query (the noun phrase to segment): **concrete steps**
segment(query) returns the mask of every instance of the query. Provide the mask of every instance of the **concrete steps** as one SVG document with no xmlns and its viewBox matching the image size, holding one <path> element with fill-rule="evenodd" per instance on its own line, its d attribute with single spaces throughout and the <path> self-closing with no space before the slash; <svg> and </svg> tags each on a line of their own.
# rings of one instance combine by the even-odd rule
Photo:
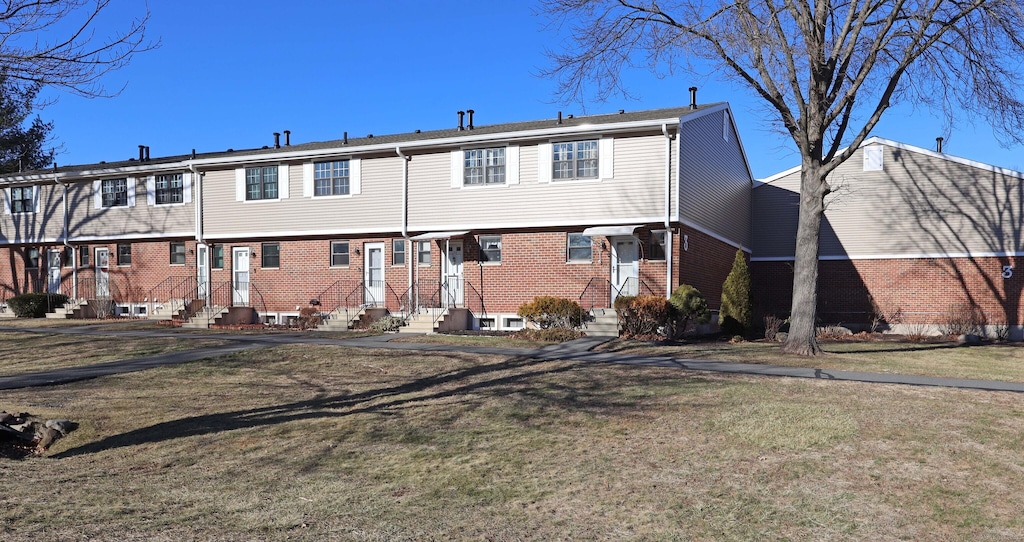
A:
<svg viewBox="0 0 1024 542">
<path fill-rule="evenodd" d="M 593 309 L 584 325 L 583 331 L 589 336 L 598 337 L 618 337 L 619 333 L 617 312 L 613 309 Z"/>
<path fill-rule="evenodd" d="M 210 325 L 219 322 L 217 321 L 229 312 L 229 308 L 225 307 L 215 307 L 207 309 L 202 309 L 182 324 L 182 328 L 189 329 L 209 329 Z"/>
<path fill-rule="evenodd" d="M 366 312 L 362 309 L 347 309 L 349 310 L 339 309 L 328 314 L 321 324 L 317 328 L 318 331 L 347 331 L 353 329 L 353 327 Z"/>
</svg>

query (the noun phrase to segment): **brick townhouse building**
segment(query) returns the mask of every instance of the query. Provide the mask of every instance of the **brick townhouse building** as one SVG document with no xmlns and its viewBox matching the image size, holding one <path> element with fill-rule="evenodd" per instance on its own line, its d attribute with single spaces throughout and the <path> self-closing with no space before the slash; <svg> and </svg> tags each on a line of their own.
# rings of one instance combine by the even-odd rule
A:
<svg viewBox="0 0 1024 542">
<path fill-rule="evenodd" d="M 564 115 L 533 121 L 476 126 L 473 111 L 460 112 L 450 128 L 399 134 L 293 144 L 289 133 L 263 148 L 151 158 L 146 146 L 130 159 L 0 176 L 4 205 L 0 228 L 0 298 L 28 291 L 65 292 L 84 316 L 105 305 L 111 312 L 153 317 L 175 313 L 212 322 L 215 315 L 255 313 L 264 322 L 283 322 L 311 304 L 345 322 L 372 307 L 410 315 L 428 314 L 434 326 L 512 329 L 522 326 L 516 308 L 540 294 L 576 299 L 587 309 L 608 308 L 618 295 L 652 294 L 666 296 L 680 283 L 694 284 L 716 308 L 736 250 L 750 251 L 751 173 L 727 103 L 587 116 Z"/>
</svg>

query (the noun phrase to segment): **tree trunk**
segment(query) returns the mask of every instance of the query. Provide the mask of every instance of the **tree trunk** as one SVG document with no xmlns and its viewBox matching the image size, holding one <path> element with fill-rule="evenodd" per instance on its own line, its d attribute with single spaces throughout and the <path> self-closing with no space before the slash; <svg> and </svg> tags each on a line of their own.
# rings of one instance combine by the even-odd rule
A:
<svg viewBox="0 0 1024 542">
<path fill-rule="evenodd" d="M 819 235 L 824 206 L 824 197 L 828 192 L 828 187 L 820 173 L 820 165 L 807 160 L 802 167 L 799 215 L 795 254 L 793 292 L 791 312 L 790 330 L 783 348 L 784 352 L 802 355 L 816 355 L 822 353 L 816 338 L 817 287 L 819 270 Z"/>
</svg>

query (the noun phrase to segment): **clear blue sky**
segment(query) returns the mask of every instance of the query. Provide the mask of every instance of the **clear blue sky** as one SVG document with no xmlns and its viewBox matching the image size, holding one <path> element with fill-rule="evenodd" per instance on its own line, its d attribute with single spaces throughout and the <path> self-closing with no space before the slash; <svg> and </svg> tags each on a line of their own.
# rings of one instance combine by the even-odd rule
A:
<svg viewBox="0 0 1024 542">
<path fill-rule="evenodd" d="M 150 145 L 152 157 L 257 147 L 274 143 L 272 133 L 292 130 L 292 144 L 341 138 L 344 130 L 354 137 L 446 128 L 457 124 L 456 110 L 475 109 L 477 125 L 555 117 L 558 111 L 580 114 L 686 106 L 689 86 L 699 86 L 699 102 L 730 101 L 755 177 L 762 178 L 800 164 L 792 144 L 769 125 L 758 101 L 744 88 L 685 74 L 661 79 L 641 69 L 625 75 L 635 100 L 619 98 L 603 103 L 561 104 L 554 101 L 554 82 L 535 75 L 546 65 L 545 48 L 558 48 L 560 35 L 535 13 L 536 4 L 528 0 L 382 0 L 375 2 L 348 0 L 151 0 L 150 36 L 162 42 L 158 49 L 138 55 L 130 65 L 105 79 L 107 88 L 127 87 L 114 99 L 88 99 L 58 93 L 59 100 L 39 113 L 55 123 L 54 134 L 63 151 L 56 160 L 62 165 L 121 160 L 137 156 L 139 144 Z M 937 135 L 947 136 L 945 150 L 954 155 L 1017 170 L 1024 169 L 1020 148 L 1001 149 L 984 121 L 960 124 L 951 134 L 943 134 L 942 122 L 928 113 L 903 107 L 892 110 L 874 135 L 932 149 Z M 115 0 L 109 29 L 126 16 L 144 12 L 144 0 Z"/>
</svg>

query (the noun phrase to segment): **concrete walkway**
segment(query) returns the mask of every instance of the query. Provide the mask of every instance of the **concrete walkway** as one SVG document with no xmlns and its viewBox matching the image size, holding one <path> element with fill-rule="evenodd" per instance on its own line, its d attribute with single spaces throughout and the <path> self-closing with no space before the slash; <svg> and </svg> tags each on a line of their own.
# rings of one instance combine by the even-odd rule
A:
<svg viewBox="0 0 1024 542">
<path fill-rule="evenodd" d="M 16 328 L 0 327 L 0 331 L 137 338 L 159 337 L 207 339 L 225 341 L 229 344 L 77 367 L 0 377 L 0 390 L 52 385 L 210 358 L 260 348 L 289 344 L 308 344 L 430 352 L 458 352 L 532 358 L 540 360 L 564 360 L 585 363 L 603 363 L 624 364 L 645 367 L 662 367 L 698 371 L 766 376 L 957 388 L 1024 393 L 1024 383 L 846 371 L 650 356 L 640 356 L 592 351 L 607 338 L 589 337 L 535 349 L 445 345 L 411 342 L 396 342 L 395 338 L 416 336 L 416 334 L 393 334 L 345 339 L 319 338 L 316 333 L 256 334 L 203 334 L 177 330 L 173 331 L 148 330 L 140 331 L 117 330 L 117 325 L 43 328 Z"/>
</svg>

